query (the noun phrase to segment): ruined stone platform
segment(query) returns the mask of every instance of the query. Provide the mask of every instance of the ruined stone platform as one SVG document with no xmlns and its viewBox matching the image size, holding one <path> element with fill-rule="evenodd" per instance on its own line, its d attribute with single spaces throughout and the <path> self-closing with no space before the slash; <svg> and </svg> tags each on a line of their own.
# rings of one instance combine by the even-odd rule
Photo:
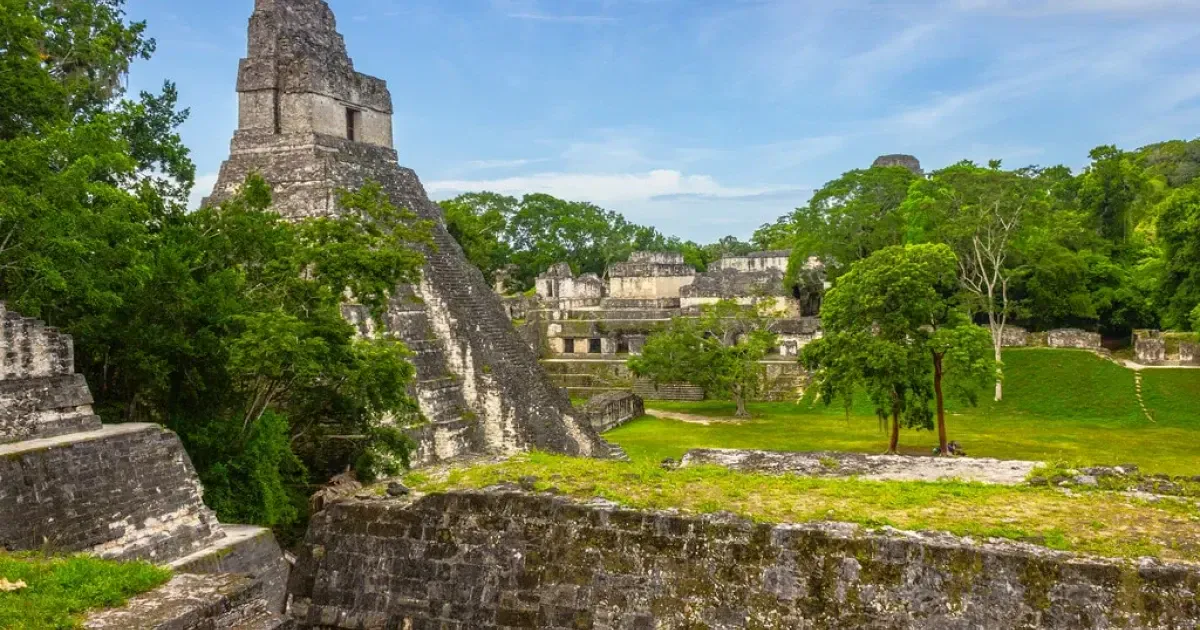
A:
<svg viewBox="0 0 1200 630">
<path fill-rule="evenodd" d="M 746 472 L 827 477 L 854 477 L 865 480 L 882 481 L 933 481 L 954 480 L 1009 485 L 1023 484 L 1039 462 L 960 457 L 919 457 L 900 455 L 874 455 L 829 451 L 805 452 L 723 449 L 694 449 L 687 452 L 681 460 L 681 466 L 715 465 Z"/>
</svg>

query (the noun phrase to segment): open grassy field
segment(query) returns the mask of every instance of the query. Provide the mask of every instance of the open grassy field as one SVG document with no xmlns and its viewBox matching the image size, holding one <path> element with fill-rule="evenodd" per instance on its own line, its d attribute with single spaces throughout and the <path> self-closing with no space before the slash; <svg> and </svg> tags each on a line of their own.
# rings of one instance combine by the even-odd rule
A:
<svg viewBox="0 0 1200 630">
<path fill-rule="evenodd" d="M 120 606 L 130 597 L 153 589 L 167 581 L 171 575 L 170 570 L 140 562 L 121 564 L 88 556 L 47 558 L 36 554 L 10 554 L 0 551 L 0 577 L 11 583 L 24 582 L 26 586 L 10 592 L 0 591 L 0 628 L 26 628 L 51 629 L 80 627 L 85 611 Z"/>
<path fill-rule="evenodd" d="M 648 461 L 619 462 L 530 453 L 503 462 L 451 470 L 444 478 L 422 471 L 411 473 L 406 481 L 421 493 L 533 480 L 534 490 L 552 490 L 582 499 L 601 497 L 629 507 L 654 509 L 675 508 L 694 513 L 731 512 L 763 522 L 799 522 L 826 520 L 855 523 L 872 528 L 886 525 L 909 530 L 935 530 L 982 538 L 992 537 L 1031 542 L 1052 548 L 1122 558 L 1152 556 L 1170 560 L 1200 561 L 1200 508 L 1192 501 L 1165 500 L 1154 502 L 1098 490 L 1081 489 L 1067 494 L 1054 487 L 1007 486 L 954 482 L 884 482 L 743 473 L 709 465 L 666 470 Z"/>
<path fill-rule="evenodd" d="M 947 421 L 950 438 L 959 442 L 971 456 L 1094 464 L 1137 463 L 1145 472 L 1200 476 L 1200 370 L 1158 369 L 1145 370 L 1143 390 L 1152 421 L 1143 414 L 1136 400 L 1135 372 L 1084 351 L 1036 349 L 1018 349 L 1006 351 L 1006 400 L 996 404 L 987 395 L 977 408 L 950 401 Z M 604 437 L 622 446 L 633 459 L 649 461 L 680 457 L 688 449 L 702 447 L 881 452 L 886 449 L 887 436 L 863 399 L 848 413 L 838 403 L 831 407 L 809 399 L 790 403 L 760 403 L 749 406 L 755 419 L 733 423 L 733 403 L 719 401 L 692 403 L 651 402 L 649 408 L 728 419 L 732 421 L 705 425 L 647 417 L 608 432 Z M 933 432 L 905 430 L 901 436 L 902 452 L 927 455 L 937 443 Z"/>
<path fill-rule="evenodd" d="M 650 409 L 703 416 L 690 422 L 644 417 L 604 434 L 626 449 L 632 462 L 599 461 L 535 453 L 436 474 L 421 470 L 406 479 L 417 491 L 432 492 L 518 482 L 584 499 L 602 497 L 633 508 L 671 508 L 700 513 L 727 511 L 767 522 L 843 521 L 870 527 L 889 526 L 911 530 L 938 530 L 962 535 L 1022 540 L 1054 548 L 1122 558 L 1151 557 L 1200 562 L 1200 507 L 1193 498 L 1200 484 L 1184 483 L 1186 498 L 1147 499 L 1094 487 L 1006 486 L 951 481 L 905 482 L 752 474 L 707 465 L 665 470 L 658 462 L 697 447 L 883 452 L 888 438 L 864 401 L 850 411 L 806 400 L 789 403 L 751 404 L 755 419 L 735 422 L 732 402 L 652 403 Z M 1138 405 L 1134 372 L 1083 351 L 1030 350 L 1008 351 L 1006 399 L 1002 403 L 984 402 L 977 408 L 953 403 L 948 421 L 951 438 L 960 442 L 970 455 L 1055 462 L 1049 474 L 1077 463 L 1137 463 L 1145 472 L 1200 476 L 1200 370 L 1145 370 L 1143 391 L 1152 419 Z M 929 454 L 936 442 L 933 432 L 905 431 L 901 443 L 908 453 Z"/>
</svg>

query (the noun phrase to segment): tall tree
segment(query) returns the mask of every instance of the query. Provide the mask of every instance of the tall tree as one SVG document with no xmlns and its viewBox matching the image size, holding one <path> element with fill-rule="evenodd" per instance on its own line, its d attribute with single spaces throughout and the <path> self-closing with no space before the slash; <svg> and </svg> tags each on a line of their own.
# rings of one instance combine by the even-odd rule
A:
<svg viewBox="0 0 1200 630">
<path fill-rule="evenodd" d="M 929 405 L 932 393 L 928 359 L 916 345 L 903 340 L 899 342 L 857 328 L 842 319 L 849 314 L 841 310 L 845 302 L 836 302 L 821 313 L 826 319 L 827 334 L 804 347 L 800 358 L 806 369 L 815 374 L 815 382 L 820 399 L 828 406 L 838 399 L 849 409 L 858 390 L 865 390 L 882 425 L 890 421 L 889 454 L 898 453 L 901 426 L 923 429 L 933 428 Z"/>
<path fill-rule="evenodd" d="M 1164 250 L 1165 266 L 1162 285 L 1163 317 L 1164 325 L 1171 328 L 1200 330 L 1197 326 L 1196 309 L 1200 309 L 1200 185 L 1193 183 L 1187 187 L 1175 191 L 1161 205 L 1158 223 L 1158 231 Z"/>
<path fill-rule="evenodd" d="M 823 322 L 829 336 L 854 338 L 877 337 L 879 342 L 908 349 L 903 353 L 896 351 L 896 356 L 925 356 L 925 375 L 932 380 L 940 452 L 948 455 L 945 416 L 946 391 L 972 403 L 982 382 L 995 375 L 995 364 L 991 356 L 991 339 L 987 329 L 974 325 L 959 306 L 958 264 L 953 252 L 945 243 L 887 247 L 856 263 L 838 279 L 827 294 L 822 308 Z M 893 375 L 876 391 L 886 391 L 886 382 L 921 382 L 917 376 L 900 381 Z"/>
<path fill-rule="evenodd" d="M 681 317 L 673 319 L 665 330 L 651 335 L 644 347 L 641 355 L 630 359 L 629 366 L 635 375 L 652 379 L 655 383 L 686 382 L 704 388 L 710 395 L 731 397 L 736 404 L 738 417 L 748 416 L 746 402 L 760 393 L 765 385 L 765 370 L 759 362 L 777 345 L 777 335 L 770 330 L 773 319 L 768 314 L 771 306 L 765 302 L 753 307 L 744 307 L 728 299 L 705 307 L 699 317 Z"/>
<path fill-rule="evenodd" d="M 1138 202 L 1147 192 L 1149 183 L 1143 168 L 1138 162 L 1137 156 L 1123 151 L 1114 146 L 1108 145 L 1095 148 L 1089 154 L 1092 161 L 1081 177 L 1079 196 L 1083 208 L 1090 212 L 1100 235 L 1113 242 L 1128 242 L 1139 217 L 1136 212 Z"/>
<path fill-rule="evenodd" d="M 496 272 L 508 265 L 512 254 L 508 238 L 508 222 L 517 210 L 518 201 L 513 197 L 487 192 L 461 194 L 457 197 L 439 203 L 444 213 L 448 230 L 463 249 L 467 259 L 477 266 L 487 279 L 492 279 Z"/>
<path fill-rule="evenodd" d="M 1009 291 L 1018 272 L 1014 260 L 1023 232 L 1045 216 L 1048 206 L 1045 193 L 1033 170 L 1003 171 L 996 160 L 985 169 L 965 161 L 933 173 L 929 178 L 914 185 L 904 205 L 904 212 L 909 218 L 909 230 L 932 241 L 950 244 L 956 255 L 960 284 L 969 297 L 968 306 L 985 315 L 993 342 L 993 353 L 998 371 L 995 382 L 995 401 L 1003 398 L 1003 380 L 1000 370 L 1004 332 L 1015 307 Z"/>
</svg>

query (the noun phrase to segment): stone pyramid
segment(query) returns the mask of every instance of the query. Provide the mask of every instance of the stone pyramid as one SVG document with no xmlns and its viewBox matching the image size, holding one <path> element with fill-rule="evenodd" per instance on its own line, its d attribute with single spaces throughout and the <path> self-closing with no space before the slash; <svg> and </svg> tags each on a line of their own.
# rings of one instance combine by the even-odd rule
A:
<svg viewBox="0 0 1200 630">
<path fill-rule="evenodd" d="M 354 189 L 369 181 L 379 182 L 395 204 L 434 222 L 433 240 L 419 285 L 398 287 L 387 318 L 387 332 L 401 338 L 415 354 L 418 377 L 414 392 L 428 424 L 412 430 L 420 446 L 413 463 L 421 465 L 474 453 L 504 454 L 533 449 L 587 456 L 617 456 L 620 451 L 599 438 L 586 420 L 577 417 L 565 392 L 554 386 L 505 315 L 498 297 L 447 231 L 439 206 L 430 201 L 414 171 L 400 166 L 392 142 L 392 99 L 384 81 L 355 71 L 330 7 L 322 0 L 257 0 L 250 21 L 248 55 L 240 64 L 238 86 L 240 109 L 239 126 L 209 203 L 218 203 L 232 196 L 250 173 L 259 173 L 274 187 L 274 209 L 292 219 L 338 213 L 334 195 L 338 188 Z M 347 306 L 348 317 L 364 322 L 361 312 Z"/>
</svg>

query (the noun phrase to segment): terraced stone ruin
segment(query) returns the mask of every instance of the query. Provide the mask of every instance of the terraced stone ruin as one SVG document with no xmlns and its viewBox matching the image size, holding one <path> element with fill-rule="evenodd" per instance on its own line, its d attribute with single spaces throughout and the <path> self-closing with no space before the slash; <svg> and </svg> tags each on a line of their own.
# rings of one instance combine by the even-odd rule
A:
<svg viewBox="0 0 1200 630">
<path fill-rule="evenodd" d="M 505 296 L 505 306 L 511 318 L 521 320 L 528 342 L 541 354 L 542 364 L 556 384 L 567 389 L 572 396 L 584 398 L 615 391 L 631 391 L 647 399 L 674 400 L 703 400 L 704 390 L 686 383 L 656 384 L 634 378 L 626 366 L 629 355 L 639 353 L 649 336 L 674 318 L 697 315 L 704 306 L 728 299 L 749 306 L 769 299 L 776 319 L 771 328 L 779 335 L 779 348 L 763 362 L 769 384 L 769 397 L 793 400 L 805 377 L 796 360 L 800 348 L 820 336 L 819 295 L 815 304 L 798 300 L 784 285 L 790 251 L 762 251 L 740 256 L 728 256 L 712 264 L 704 273 L 685 263 L 680 253 L 634 252 L 627 261 L 610 265 L 603 278 L 591 273 L 575 277 L 567 263 L 558 263 L 535 280 L 536 296 Z M 814 257 L 808 267 L 823 282 L 823 266 Z"/>
<path fill-rule="evenodd" d="M 238 620 L 241 628 L 282 628 L 288 623 L 282 615 L 289 566 L 269 529 L 221 524 L 202 502 L 200 481 L 177 435 L 154 424 L 103 425 L 91 408 L 93 400 L 82 375 L 74 373 L 72 339 L 60 331 L 10 311 L 0 302 L 0 548 L 12 551 L 87 552 L 115 560 L 145 560 L 175 568 L 179 573 L 164 589 L 184 589 L 188 595 L 169 612 L 157 609 L 152 613 L 164 623 L 185 619 L 205 624 L 221 617 Z M 160 627 L 145 624 L 147 611 L 126 609 L 97 614 L 89 627 L 127 628 Z M 112 615 L 123 620 L 118 625 L 107 624 Z"/>
<path fill-rule="evenodd" d="M 418 377 L 414 392 L 428 423 L 412 430 L 420 446 L 413 460 L 420 464 L 455 458 L 468 453 L 510 453 L 529 448 L 589 456 L 606 456 L 618 453 L 573 412 L 568 397 L 547 379 L 534 354 L 506 319 L 498 298 L 446 229 L 439 207 L 429 200 L 415 172 L 398 165 L 391 134 L 392 99 L 384 81 L 356 72 L 329 6 L 322 0 L 257 0 L 250 22 L 248 55 L 238 70 L 239 125 L 209 204 L 230 198 L 250 173 L 259 173 L 273 186 L 275 211 L 296 219 L 337 213 L 335 194 L 339 188 L 357 189 L 370 180 L 380 183 L 393 203 L 433 222 L 434 247 L 428 250 L 421 283 L 398 288 L 387 316 L 386 332 L 400 337 L 415 354 Z M 347 317 L 364 322 L 361 310 L 348 305 Z"/>
</svg>

